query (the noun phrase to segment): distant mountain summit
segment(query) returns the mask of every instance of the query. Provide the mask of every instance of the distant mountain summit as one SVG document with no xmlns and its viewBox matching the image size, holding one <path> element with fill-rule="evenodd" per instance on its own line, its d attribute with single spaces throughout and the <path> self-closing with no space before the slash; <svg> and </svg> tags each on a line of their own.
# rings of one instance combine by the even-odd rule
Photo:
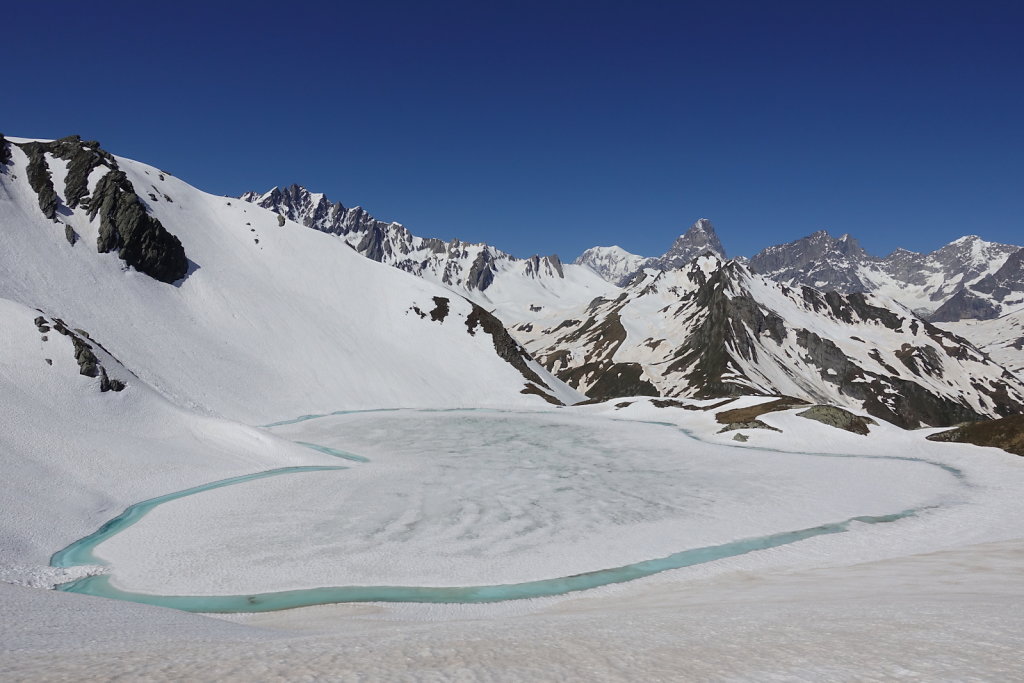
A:
<svg viewBox="0 0 1024 683">
<path fill-rule="evenodd" d="M 723 259 L 727 256 L 710 219 L 702 218 L 696 221 L 686 232 L 678 236 L 666 253 L 661 256 L 647 258 L 630 253 L 618 247 L 594 247 L 585 251 L 574 263 L 588 266 L 606 280 L 622 286 L 636 273 L 645 268 L 651 268 L 662 271 L 685 267 L 692 259 L 709 252 Z"/>
<path fill-rule="evenodd" d="M 608 282 L 618 284 L 627 276 L 637 271 L 648 259 L 642 256 L 627 251 L 618 246 L 605 247 L 599 246 L 587 249 L 575 260 L 574 264 L 587 266 Z"/>
<path fill-rule="evenodd" d="M 768 247 L 750 259 L 750 266 L 757 272 L 789 286 L 803 285 L 842 293 L 871 292 L 889 296 L 922 316 L 939 315 L 935 320 L 956 320 L 957 316 L 972 317 L 975 312 L 991 315 L 1003 309 L 991 302 L 992 294 L 980 290 L 962 295 L 940 315 L 937 310 L 960 291 L 995 273 L 1020 247 L 986 241 L 975 235 L 962 237 L 928 254 L 922 254 L 899 248 L 883 258 L 870 255 L 848 234 L 836 239 L 823 230 L 813 234 L 786 244 Z M 1024 291 L 1024 279 L 1008 271 L 997 286 L 992 280 L 981 288 L 1000 292 L 1011 291 L 1019 285 Z"/>
<path fill-rule="evenodd" d="M 665 270 L 675 269 L 686 266 L 695 258 L 706 253 L 710 253 L 726 259 L 726 252 L 719 239 L 711 221 L 705 218 L 700 218 L 686 232 L 677 238 L 666 253 L 660 257 L 651 259 L 645 263 L 644 267 Z"/>
</svg>

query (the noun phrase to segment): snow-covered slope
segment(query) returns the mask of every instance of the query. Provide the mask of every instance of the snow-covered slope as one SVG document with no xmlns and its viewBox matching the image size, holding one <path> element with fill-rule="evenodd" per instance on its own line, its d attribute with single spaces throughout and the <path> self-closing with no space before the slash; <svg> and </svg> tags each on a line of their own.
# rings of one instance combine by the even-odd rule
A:
<svg viewBox="0 0 1024 683">
<path fill-rule="evenodd" d="M 1019 377 L 1024 378 L 1024 307 L 998 318 L 986 320 L 963 320 L 956 322 L 938 323 L 938 326 L 970 340 L 996 361 L 1016 373 Z"/>
<path fill-rule="evenodd" d="M 1020 247 L 986 241 L 975 235 L 962 237 L 927 255 L 899 248 L 883 259 L 870 255 L 848 234 L 835 239 L 825 231 L 819 231 L 807 237 L 782 245 L 768 247 L 750 259 L 751 268 L 757 272 L 789 286 L 804 285 L 824 290 L 834 289 L 842 293 L 870 292 L 891 298 L 921 315 L 928 317 L 968 285 L 979 282 L 999 270 Z M 1024 277 L 1008 275 L 1009 279 L 1019 283 L 1018 289 L 1024 291 Z M 951 309 L 942 319 L 960 319 Z M 983 293 L 976 293 L 982 298 L 992 299 Z M 970 313 L 962 305 L 958 311 Z"/>
<path fill-rule="evenodd" d="M 252 192 L 241 195 L 243 200 L 271 210 L 287 219 L 325 233 L 339 236 L 361 254 L 375 261 L 382 262 L 440 285 L 477 303 L 505 321 L 525 319 L 538 312 L 565 311 L 610 291 L 612 287 L 587 267 L 563 264 L 557 255 L 518 258 L 484 243 L 469 243 L 456 239 L 449 242 L 415 236 L 401 224 L 376 220 L 360 207 L 346 208 L 340 203 L 333 203 L 324 195 L 293 185 L 286 188 L 276 187 L 263 194 Z"/>
<path fill-rule="evenodd" d="M 616 245 L 607 247 L 599 246 L 592 247 L 586 250 L 575 260 L 574 264 L 587 266 L 608 282 L 618 284 L 625 278 L 638 270 L 648 258 L 631 253 Z"/>
<path fill-rule="evenodd" d="M 51 553 L 94 530 L 133 502 L 212 481 L 285 466 L 336 465 L 337 460 L 278 438 L 262 430 L 207 416 L 173 405 L 107 352 L 115 347 L 72 317 L 62 318 L 0 298 L 0 458 L 5 486 L 0 501 L 0 580 L 38 586 L 60 579 L 59 571 L 48 567 Z"/>
<path fill-rule="evenodd" d="M 708 398 L 749 393 L 782 394 L 857 408 L 902 426 L 941 425 L 1024 410 L 1024 384 L 966 341 L 924 322 L 890 300 L 871 295 L 824 293 L 806 286 L 790 287 L 750 272 L 744 265 L 709 255 L 694 259 L 686 270 L 639 272 L 619 296 L 596 300 L 567 319 L 525 322 L 512 328 L 536 357 L 558 376 L 596 399 L 638 394 Z"/>
<path fill-rule="evenodd" d="M 43 146 L 0 142 L 9 158 L 0 175 L 0 296 L 76 323 L 94 335 L 133 372 L 175 403 L 253 424 L 306 413 L 379 406 L 434 406 L 531 404 L 547 399 L 573 400 L 576 396 L 520 351 L 495 318 L 477 306 L 432 283 L 364 259 L 339 239 L 304 227 L 247 202 L 205 194 L 155 167 L 114 157 L 74 138 Z"/>
</svg>

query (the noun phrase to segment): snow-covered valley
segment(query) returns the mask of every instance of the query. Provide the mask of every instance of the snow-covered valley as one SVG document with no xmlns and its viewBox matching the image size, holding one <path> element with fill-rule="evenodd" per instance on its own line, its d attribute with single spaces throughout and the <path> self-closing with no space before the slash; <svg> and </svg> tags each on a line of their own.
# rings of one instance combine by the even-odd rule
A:
<svg viewBox="0 0 1024 683">
<path fill-rule="evenodd" d="M 778 284 L 702 250 L 719 244 L 708 222 L 631 281 L 621 288 L 582 265 L 563 266 L 557 257 L 518 259 L 478 244 L 391 240 L 379 225 L 331 233 L 246 201 L 204 193 L 152 166 L 113 156 L 75 138 L 40 142 L 0 137 L 0 461 L 5 484 L 0 512 L 0 678 L 21 679 L 165 678 L 222 679 L 548 679 L 711 678 L 801 680 L 861 678 L 868 667 L 882 678 L 1012 678 L 1024 631 L 1024 458 L 994 448 L 926 439 L 959 419 L 1013 414 L 1022 395 L 1017 317 L 949 324 L 945 334 L 884 297 L 842 296 Z M 593 393 L 592 361 L 640 368 L 655 391 Z M 591 253 L 615 277 L 639 263 L 626 252 Z M 373 234 L 394 258 L 367 259 L 348 236 Z M 688 382 L 662 371 L 661 364 L 678 359 Z M 552 373 L 582 367 L 586 382 Z"/>
</svg>

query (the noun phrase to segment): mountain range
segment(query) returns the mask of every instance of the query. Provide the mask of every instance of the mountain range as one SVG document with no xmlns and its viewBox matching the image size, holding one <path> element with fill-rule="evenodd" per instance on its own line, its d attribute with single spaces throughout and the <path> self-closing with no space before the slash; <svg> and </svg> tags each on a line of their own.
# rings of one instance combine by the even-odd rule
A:
<svg viewBox="0 0 1024 683">
<path fill-rule="evenodd" d="M 700 219 L 659 257 L 640 258 L 616 248 L 593 248 L 570 265 L 553 255 L 518 258 L 486 244 L 425 238 L 295 185 L 236 198 L 211 196 L 152 166 L 114 156 L 95 143 L 74 136 L 53 141 L 0 138 L 0 293 L 13 326 L 31 325 L 40 339 L 38 350 L 10 361 L 89 386 L 113 402 L 142 393 L 192 414 L 255 423 L 315 410 L 330 411 L 353 405 L 510 405 L 540 401 L 563 404 L 633 395 L 715 398 L 746 394 L 779 395 L 858 408 L 905 427 L 942 425 L 1024 411 L 1024 388 L 1019 377 L 1021 345 L 1012 308 L 1021 301 L 1021 249 L 968 236 L 926 256 L 900 250 L 882 260 L 869 255 L 849 235 L 836 239 L 823 232 L 740 259 L 729 260 L 710 220 Z M 966 307 L 997 323 L 943 329 L 919 315 L 922 300 L 933 305 L 936 320 Z"/>
<path fill-rule="evenodd" d="M 431 280 L 491 309 L 548 370 L 593 400 L 633 395 L 724 397 L 742 394 L 778 394 L 861 409 L 905 427 L 946 424 L 1016 413 L 1024 409 L 1024 385 L 1015 373 L 1019 367 L 1013 345 L 997 353 L 998 363 L 969 341 L 934 324 L 959 319 L 973 312 L 989 318 L 1013 307 L 1024 279 L 1018 275 L 1021 248 L 967 236 L 927 255 L 899 249 L 883 259 L 869 255 L 850 234 L 835 238 L 823 230 L 785 245 L 767 247 L 752 258 L 729 260 L 710 219 L 699 219 L 660 256 L 643 258 L 616 246 L 589 248 L 569 266 L 555 256 L 519 259 L 487 245 L 415 237 L 402 225 L 374 220 L 362 208 L 349 209 L 296 185 L 241 197 L 317 230 L 338 235 L 367 257 Z M 601 286 L 581 273 L 588 270 L 605 282 Z M 491 288 L 511 294 L 493 298 Z"/>
<path fill-rule="evenodd" d="M 899 249 L 884 257 L 872 256 L 863 249 L 855 238 L 847 234 L 837 238 L 822 230 L 789 243 L 766 247 L 745 262 L 751 269 L 776 281 L 790 286 L 805 285 L 825 291 L 875 293 L 890 297 L 920 315 L 936 322 L 950 322 L 968 318 L 990 319 L 1024 306 L 1024 253 L 1019 246 L 988 242 L 976 235 L 962 237 L 928 254 Z M 706 251 L 725 258 L 725 253 L 709 220 L 701 219 L 675 242 L 664 256 L 650 258 L 634 255 L 618 247 L 596 247 L 586 250 L 575 262 L 589 266 L 609 281 L 624 284 L 631 275 L 644 268 L 671 268 Z"/>
</svg>

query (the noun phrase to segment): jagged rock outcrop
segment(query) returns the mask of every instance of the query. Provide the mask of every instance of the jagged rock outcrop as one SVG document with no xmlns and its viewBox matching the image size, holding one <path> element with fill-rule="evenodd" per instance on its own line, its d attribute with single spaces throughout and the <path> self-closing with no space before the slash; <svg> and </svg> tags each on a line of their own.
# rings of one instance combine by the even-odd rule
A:
<svg viewBox="0 0 1024 683">
<path fill-rule="evenodd" d="M 100 218 L 97 249 L 101 254 L 117 250 L 118 257 L 137 270 L 163 282 L 171 283 L 184 278 L 188 271 L 188 261 L 181 242 L 167 231 L 159 221 L 148 213 L 123 171 L 118 169 L 116 160 L 95 141 L 82 141 L 79 136 L 71 136 L 48 142 L 32 141 L 18 144 L 27 157 L 26 175 L 30 186 L 37 194 L 40 211 L 49 219 L 57 221 L 57 211 L 63 205 L 65 211 L 86 210 L 90 221 Z M 64 176 L 63 201 L 54 186 L 48 156 L 67 162 Z M 73 246 L 77 238 L 73 229 L 65 223 L 65 238 Z M 94 171 L 101 168 L 107 169 L 90 190 L 89 183 Z"/>
<path fill-rule="evenodd" d="M 88 333 L 80 329 L 69 329 L 64 321 L 59 318 L 48 319 L 43 316 L 37 316 L 33 322 L 41 336 L 42 343 L 48 343 L 51 330 L 69 338 L 72 344 L 74 356 L 79 368 L 79 374 L 92 378 L 99 378 L 99 387 L 101 394 L 110 391 L 119 392 L 125 389 L 127 385 L 123 380 L 109 377 L 107 369 L 96 353 L 94 346 L 99 348 L 116 365 L 116 359 L 91 338 Z"/>
<path fill-rule="evenodd" d="M 157 219 L 149 215 L 123 172 L 115 169 L 110 171 L 99 180 L 89 203 L 89 217 L 93 220 L 98 213 L 101 222 L 97 242 L 98 252 L 105 253 L 117 250 L 119 257 L 135 269 L 163 282 L 172 283 L 187 275 L 188 262 L 183 248 L 178 238 L 166 231 Z"/>
<path fill-rule="evenodd" d="M 648 260 L 643 267 L 661 270 L 668 270 L 683 267 L 695 258 L 706 253 L 710 253 L 724 259 L 726 252 L 719 239 L 711 221 L 705 218 L 700 218 L 686 232 L 678 237 L 664 255 Z"/>
<path fill-rule="evenodd" d="M 0 132 L 0 174 L 7 170 L 3 167 L 10 162 L 11 154 L 9 144 L 3 134 Z"/>
<path fill-rule="evenodd" d="M 582 266 L 565 266 L 557 255 L 518 258 L 486 244 L 415 236 L 400 223 L 379 221 L 359 207 L 349 208 L 297 185 L 274 189 L 262 194 L 251 192 L 242 195 L 242 199 L 274 211 L 281 217 L 346 240 L 357 252 L 369 258 L 442 285 L 507 319 L 518 318 L 520 313 L 544 310 L 552 305 L 565 306 L 565 297 L 588 300 L 595 294 L 611 288 L 599 276 Z M 514 298 L 504 293 L 491 297 L 497 282 L 517 290 Z"/>
</svg>

